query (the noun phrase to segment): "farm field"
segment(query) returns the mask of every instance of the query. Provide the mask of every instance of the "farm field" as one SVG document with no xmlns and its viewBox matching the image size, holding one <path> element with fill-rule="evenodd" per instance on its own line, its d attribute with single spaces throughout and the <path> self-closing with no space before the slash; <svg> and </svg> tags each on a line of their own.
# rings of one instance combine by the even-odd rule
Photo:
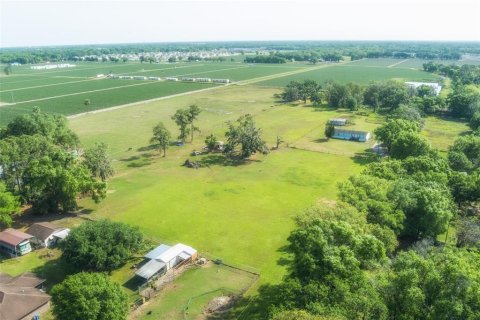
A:
<svg viewBox="0 0 480 320">
<path fill-rule="evenodd" d="M 369 66 L 383 66 L 393 68 L 410 68 L 422 70 L 423 68 L 423 64 L 431 61 L 447 65 L 453 64 L 457 65 L 468 64 L 473 64 L 475 65 L 480 64 L 480 60 L 467 59 L 463 60 L 438 60 L 440 59 L 433 60 L 419 59 L 415 58 L 407 59 L 385 58 L 372 58 L 368 59 L 355 60 L 349 63 L 350 65 Z"/>
<path fill-rule="evenodd" d="M 334 80 L 343 83 L 352 82 L 362 84 L 367 84 L 371 81 L 379 81 L 393 79 L 404 81 L 434 81 L 438 80 L 438 76 L 423 71 L 401 68 L 390 68 L 383 66 L 378 66 L 356 65 L 350 63 L 341 65 L 335 65 L 289 76 L 272 79 L 260 82 L 257 84 L 267 86 L 284 86 L 293 80 L 300 81 L 307 79 L 315 80 L 321 83 L 330 80 Z"/>
<path fill-rule="evenodd" d="M 248 65 L 241 63 L 198 63 L 158 64 L 138 63 L 115 64 L 109 63 L 81 63 L 76 67 L 64 69 L 42 70 L 31 70 L 26 67 L 18 67 L 11 76 L 0 77 L 0 125 L 4 125 L 17 115 L 28 112 L 36 105 L 46 112 L 68 115 L 92 111 L 109 107 L 203 89 L 215 84 L 157 81 L 106 79 L 97 79 L 95 75 L 112 73 L 124 75 L 194 77 L 227 78 L 234 81 L 238 81 L 311 68 L 307 65 Z M 85 99 L 91 100 L 89 105 L 84 104 Z"/>
<path fill-rule="evenodd" d="M 406 80 L 437 80 L 436 76 L 420 71 L 407 68 L 387 67 L 393 63 L 399 63 L 398 59 L 367 59 L 357 61 L 335 64 L 316 65 L 297 63 L 290 63 L 282 65 L 256 64 L 247 64 L 236 62 L 205 62 L 164 64 L 136 63 L 79 63 L 73 68 L 45 70 L 32 70 L 25 66 L 15 67 L 12 75 L 0 77 L 0 126 L 9 122 L 13 117 L 31 110 L 36 105 L 46 112 L 72 115 L 166 96 L 198 90 L 213 86 L 213 84 L 185 83 L 178 82 L 110 79 L 97 79 L 96 74 L 107 74 L 152 76 L 228 78 L 241 84 L 255 82 L 265 86 L 282 86 L 293 80 L 313 79 L 322 82 L 328 80 L 337 80 L 343 82 L 356 82 L 365 84 L 373 80 L 397 79 Z M 91 100 L 89 105 L 84 104 L 86 99 Z"/>
</svg>

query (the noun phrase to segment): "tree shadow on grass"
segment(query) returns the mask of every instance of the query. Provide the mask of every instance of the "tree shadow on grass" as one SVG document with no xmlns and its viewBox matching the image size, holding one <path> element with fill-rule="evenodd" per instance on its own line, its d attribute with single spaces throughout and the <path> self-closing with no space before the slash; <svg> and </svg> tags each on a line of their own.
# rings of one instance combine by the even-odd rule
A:
<svg viewBox="0 0 480 320">
<path fill-rule="evenodd" d="M 313 140 L 313 142 L 318 143 L 325 143 L 329 141 L 329 139 L 325 138 L 321 138 Z"/>
<path fill-rule="evenodd" d="M 195 161 L 200 164 L 201 167 L 208 167 L 217 165 L 224 166 L 238 166 L 243 165 L 254 162 L 259 162 L 259 160 L 244 159 L 237 157 L 231 157 L 224 154 L 218 153 L 212 153 L 205 156 Z"/>
<path fill-rule="evenodd" d="M 55 259 L 49 260 L 42 265 L 35 268 L 31 271 L 36 274 L 41 278 L 47 280 L 45 281 L 47 292 L 55 285 L 63 281 L 67 276 L 75 273 L 76 271 L 63 259 L 60 257 Z M 48 253 L 40 257 L 42 258 L 48 258 Z"/>
<path fill-rule="evenodd" d="M 352 158 L 353 161 L 358 164 L 365 165 L 375 162 L 377 162 L 382 158 L 379 155 L 367 148 L 364 152 L 356 153 Z"/>
<path fill-rule="evenodd" d="M 153 163 L 153 159 L 157 154 L 154 152 L 145 152 L 141 154 L 128 157 L 129 158 L 120 159 L 120 161 L 124 162 L 128 162 L 127 166 L 130 167 L 141 167 L 152 164 Z"/>
<path fill-rule="evenodd" d="M 39 214 L 34 214 L 31 209 L 26 209 L 24 213 L 16 217 L 12 226 L 13 228 L 18 229 L 24 228 L 28 227 L 34 223 L 43 222 L 51 222 L 55 223 L 55 221 L 60 220 L 67 218 L 73 218 L 79 215 L 76 213 L 65 213 Z"/>
<path fill-rule="evenodd" d="M 137 151 L 142 152 L 155 150 L 156 149 L 156 145 L 154 144 L 152 144 L 150 145 L 138 148 Z"/>
</svg>

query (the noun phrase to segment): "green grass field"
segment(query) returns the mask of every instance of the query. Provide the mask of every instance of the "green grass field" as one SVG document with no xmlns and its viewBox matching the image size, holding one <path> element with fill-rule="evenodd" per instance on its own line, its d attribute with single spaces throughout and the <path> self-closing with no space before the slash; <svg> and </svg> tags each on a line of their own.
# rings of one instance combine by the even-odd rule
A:
<svg viewBox="0 0 480 320">
<path fill-rule="evenodd" d="M 307 79 L 315 80 L 321 83 L 330 80 L 334 80 L 343 83 L 352 82 L 362 84 L 367 84 L 371 81 L 381 81 L 391 79 L 395 79 L 403 81 L 433 81 L 438 80 L 438 76 L 423 71 L 400 68 L 390 68 L 382 66 L 373 66 L 357 65 L 349 63 L 342 65 L 333 65 L 323 68 L 293 75 L 260 82 L 257 84 L 268 86 L 284 86 L 293 80 L 300 81 Z"/>
</svg>

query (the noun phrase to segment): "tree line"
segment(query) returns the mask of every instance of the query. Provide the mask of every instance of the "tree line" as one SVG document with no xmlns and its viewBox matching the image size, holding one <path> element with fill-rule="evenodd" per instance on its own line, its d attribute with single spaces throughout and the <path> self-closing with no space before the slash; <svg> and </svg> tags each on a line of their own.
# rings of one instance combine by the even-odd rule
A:
<svg viewBox="0 0 480 320">
<path fill-rule="evenodd" d="M 480 92 L 475 86 L 455 83 L 446 98 L 436 95 L 432 87 L 423 84 L 415 89 L 407 87 L 404 83 L 396 81 L 372 82 L 366 86 L 353 83 L 342 84 L 331 80 L 321 84 L 313 80 L 304 80 L 303 82 L 297 81 L 291 81 L 278 96 L 284 103 L 302 101 L 306 104 L 309 100 L 314 106 L 325 103 L 332 108 L 346 108 L 352 110 L 363 108 L 371 109 L 373 112 L 388 113 L 392 116 L 402 115 L 417 118 L 427 115 L 448 115 L 454 118 L 462 119 L 469 122 L 472 130 L 477 130 L 480 125 Z"/>
<path fill-rule="evenodd" d="M 335 41 L 277 41 L 271 42 L 253 41 L 235 42 L 187 43 L 157 43 L 135 44 L 106 44 L 100 45 L 57 47 L 9 48 L 0 49 L 0 63 L 12 63 L 17 62 L 21 64 L 63 61 L 75 61 L 80 57 L 116 54 L 140 54 L 144 52 L 156 52 L 161 51 L 166 52 L 177 51 L 184 52 L 204 50 L 223 49 L 249 52 L 260 49 L 275 52 L 281 52 L 286 55 L 291 55 L 289 59 L 293 58 L 297 61 L 309 61 L 312 55 L 318 55 L 331 54 L 343 56 L 350 56 L 352 60 L 367 58 L 380 58 L 384 57 L 403 58 L 415 57 L 425 59 L 459 60 L 464 53 L 479 54 L 480 50 L 477 44 L 473 43 L 452 42 L 447 45 L 440 42 L 375 42 Z"/>
<path fill-rule="evenodd" d="M 460 66 L 452 64 L 448 65 L 445 65 L 441 63 L 432 62 L 428 62 L 423 64 L 423 69 L 424 71 L 442 75 L 451 78 L 455 84 L 460 84 L 464 85 L 473 84 L 480 84 L 480 65 L 474 65 L 464 64 Z"/>
</svg>

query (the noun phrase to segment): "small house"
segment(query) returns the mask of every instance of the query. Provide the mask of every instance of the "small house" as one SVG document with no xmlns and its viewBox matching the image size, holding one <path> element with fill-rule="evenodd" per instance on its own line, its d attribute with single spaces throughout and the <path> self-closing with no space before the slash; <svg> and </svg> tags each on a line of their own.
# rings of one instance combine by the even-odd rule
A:
<svg viewBox="0 0 480 320">
<path fill-rule="evenodd" d="M 21 231 L 10 228 L 0 232 L 0 251 L 12 257 L 24 255 L 32 251 L 30 241 L 33 237 L 32 235 L 25 233 Z"/>
<path fill-rule="evenodd" d="M 48 222 L 44 222 L 40 223 L 35 223 L 26 230 L 26 232 L 35 237 L 31 239 L 31 242 L 43 247 L 49 247 L 53 246 L 58 242 L 66 238 L 70 231 L 71 230 L 67 228 L 63 228 Z"/>
<path fill-rule="evenodd" d="M 335 127 L 334 133 L 332 136 L 332 138 L 345 140 L 352 141 L 366 142 L 370 140 L 371 136 L 370 132 L 362 131 L 350 130 L 340 129 Z"/>
<path fill-rule="evenodd" d="M 180 243 L 174 246 L 170 246 L 163 244 L 149 252 L 143 257 L 148 261 L 140 267 L 135 273 L 135 275 L 147 281 L 156 276 L 165 274 L 169 270 L 177 267 L 187 262 L 196 260 L 197 256 L 197 251 L 191 247 L 190 247 Z"/>
<path fill-rule="evenodd" d="M 347 123 L 347 119 L 343 118 L 334 118 L 336 119 L 331 119 L 329 120 L 329 124 L 336 126 L 345 126 Z"/>
<path fill-rule="evenodd" d="M 5 320 L 29 320 L 47 311 L 50 305 L 50 296 L 44 292 L 43 288 L 45 280 L 37 277 L 35 274 L 27 272 L 15 277 L 12 277 L 7 274 L 0 272 L 0 319 Z"/>
</svg>

